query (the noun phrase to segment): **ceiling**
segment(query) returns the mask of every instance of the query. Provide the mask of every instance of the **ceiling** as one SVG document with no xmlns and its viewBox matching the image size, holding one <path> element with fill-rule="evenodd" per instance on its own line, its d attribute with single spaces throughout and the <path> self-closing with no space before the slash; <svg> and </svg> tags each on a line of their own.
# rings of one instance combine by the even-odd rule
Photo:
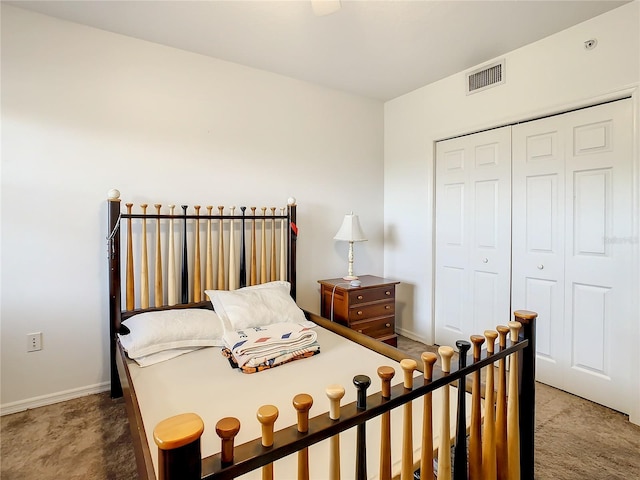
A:
<svg viewBox="0 0 640 480">
<path fill-rule="evenodd" d="M 388 100 L 455 73 L 465 70 L 629 2 L 610 0 L 513 0 L 497 1 L 423 0 L 405 1 L 341 0 L 339 11 L 321 17 L 314 14 L 311 1 L 228 0 L 224 1 L 155 0 L 135 1 L 110 0 L 66 1 L 22 1 L 3 2 L 70 21 L 268 71 L 377 99 Z"/>
</svg>

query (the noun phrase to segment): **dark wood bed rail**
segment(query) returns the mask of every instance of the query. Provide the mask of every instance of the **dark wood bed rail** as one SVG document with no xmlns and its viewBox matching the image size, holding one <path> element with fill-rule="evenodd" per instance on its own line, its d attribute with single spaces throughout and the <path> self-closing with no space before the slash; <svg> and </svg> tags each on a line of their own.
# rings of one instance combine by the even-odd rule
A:
<svg viewBox="0 0 640 480">
<path fill-rule="evenodd" d="M 233 448 L 233 461 L 223 461 L 223 452 L 202 459 L 201 469 L 193 470 L 183 465 L 185 450 L 177 449 L 175 454 L 170 450 L 159 450 L 159 465 L 164 466 L 166 470 L 158 472 L 160 479 L 169 480 L 231 479 L 269 464 L 293 453 L 298 452 L 353 427 L 363 427 L 367 421 L 408 403 L 436 390 L 458 381 L 460 396 L 458 402 L 459 415 L 455 441 L 456 459 L 462 457 L 465 461 L 455 460 L 453 479 L 458 480 L 467 479 L 466 446 L 467 429 L 465 424 L 464 405 L 465 381 L 467 377 L 511 355 L 517 355 L 519 447 L 519 478 L 523 480 L 534 480 L 534 469 L 535 365 L 535 312 L 517 311 L 513 315 L 522 327 L 518 333 L 518 340 L 507 344 L 494 353 L 483 352 L 479 355 L 468 356 L 469 342 L 457 342 L 460 349 L 459 364 L 447 373 L 436 367 L 433 371 L 431 380 L 417 381 L 409 390 L 402 383 L 392 387 L 388 398 L 383 397 L 382 391 L 361 397 L 355 402 L 340 406 L 340 420 L 332 420 L 328 412 L 308 420 L 308 430 L 301 434 L 295 424 L 273 433 L 273 446 L 267 447 L 262 446 L 262 439 L 258 438 Z M 341 333 L 346 333 L 343 327 L 320 317 L 310 314 L 310 318 L 322 326 Z M 200 442 L 199 437 L 189 444 L 190 451 L 199 457 L 199 447 L 194 449 L 194 444 Z M 392 346 L 385 350 L 396 358 L 403 355 Z M 356 465 L 366 464 L 365 458 L 355 458 Z M 356 479 L 366 478 L 366 474 L 359 470 Z M 362 383 L 364 379 L 356 379 L 353 383 Z M 363 455 L 363 450 L 358 449 L 358 457 Z M 187 463 L 193 466 L 193 456 Z"/>
<path fill-rule="evenodd" d="M 266 208 L 262 208 L 262 214 L 258 214 L 255 207 L 251 207 L 252 214 L 246 215 L 246 207 L 240 207 L 242 215 L 222 215 L 222 207 L 218 207 L 219 214 L 200 214 L 198 205 L 195 215 L 187 213 L 188 205 L 181 205 L 183 214 L 174 214 L 146 213 L 146 204 L 143 204 L 143 213 L 130 213 L 131 204 L 127 204 L 128 212 L 123 214 L 118 190 L 110 190 L 108 201 L 108 232 L 107 239 L 108 247 L 109 281 L 110 360 L 111 396 L 115 398 L 123 395 L 116 362 L 117 356 L 117 335 L 121 329 L 121 322 L 134 314 L 149 311 L 182 308 L 212 308 L 210 302 L 204 301 L 190 302 L 188 293 L 189 271 L 187 242 L 183 241 L 181 252 L 182 258 L 180 304 L 136 309 L 122 309 L 122 299 L 123 285 L 121 269 L 121 231 L 121 220 L 138 219 L 153 220 L 167 219 L 181 221 L 183 225 L 183 238 L 187 239 L 187 221 L 226 220 L 237 220 L 241 221 L 240 238 L 240 288 L 249 284 L 247 276 L 255 273 L 255 264 L 248 272 L 246 256 L 247 242 L 245 237 L 246 222 L 252 222 L 254 241 L 251 245 L 255 245 L 255 225 L 257 221 L 274 220 L 284 220 L 286 224 L 286 279 L 291 285 L 291 297 L 296 300 L 296 259 L 297 221 L 295 199 L 290 198 L 286 208 L 286 214 L 275 215 L 276 207 L 271 208 L 271 215 L 265 216 Z M 161 205 L 156 205 L 158 213 Z M 212 208 L 206 207 L 210 213 Z"/>
</svg>

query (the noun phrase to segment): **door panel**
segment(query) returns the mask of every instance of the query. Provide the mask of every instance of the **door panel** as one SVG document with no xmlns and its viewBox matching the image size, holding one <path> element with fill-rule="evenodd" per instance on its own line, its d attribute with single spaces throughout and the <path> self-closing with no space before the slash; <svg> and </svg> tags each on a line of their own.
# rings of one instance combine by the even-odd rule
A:
<svg viewBox="0 0 640 480">
<path fill-rule="evenodd" d="M 616 239 L 632 239 L 632 129 L 631 100 L 623 100 L 522 124 L 513 127 L 513 306 L 538 312 L 537 380 L 624 412 L 630 411 L 628 390 L 630 383 L 628 363 L 632 341 L 626 333 L 631 318 L 633 269 L 631 243 Z"/>
<path fill-rule="evenodd" d="M 463 301 L 467 296 L 466 291 L 465 268 L 458 268 L 451 266 L 444 266 L 441 271 L 440 281 L 442 282 L 442 289 L 447 292 L 449 301 L 441 305 L 442 318 L 444 323 L 443 327 L 449 331 L 460 334 L 463 330 Z"/>
<path fill-rule="evenodd" d="M 574 235 L 574 255 L 599 256 L 605 256 L 605 240 L 611 232 L 610 218 L 611 214 L 611 169 L 606 169 L 575 172 L 573 185 L 574 199 L 573 227 Z"/>
<path fill-rule="evenodd" d="M 464 184 L 458 183 L 444 185 L 444 201 L 442 207 L 443 214 L 448 220 L 442 230 L 443 240 L 448 247 L 463 247 L 464 243 L 464 231 L 465 233 L 464 222 L 465 218 L 464 211 Z"/>
<path fill-rule="evenodd" d="M 557 174 L 539 175 L 527 177 L 525 190 L 527 210 L 525 219 L 526 251 L 550 254 L 554 253 L 554 246 L 558 243 L 556 237 L 558 233 L 556 223 L 558 204 L 557 200 L 558 196 Z"/>
<path fill-rule="evenodd" d="M 628 334 L 630 322 L 634 321 L 632 311 L 633 284 L 632 245 L 632 102 L 627 99 L 567 114 L 567 130 L 572 139 L 573 149 L 567 152 L 565 172 L 572 181 L 566 192 L 567 251 L 565 261 L 566 291 L 566 337 L 571 339 L 571 365 L 566 375 L 564 388 L 573 393 L 626 413 L 630 412 L 630 353 L 635 344 Z"/>
<path fill-rule="evenodd" d="M 607 324 L 610 317 L 606 312 L 611 309 L 607 298 L 612 289 L 592 285 L 574 284 L 572 299 L 574 315 L 572 319 L 573 329 L 571 364 L 572 368 L 585 370 L 589 373 L 595 373 L 608 377 L 608 356 L 604 346 L 606 342 L 602 342 L 609 328 Z"/>
<path fill-rule="evenodd" d="M 475 245 L 476 249 L 488 249 L 495 250 L 498 245 L 497 230 L 498 220 L 498 212 L 497 208 L 498 198 L 498 185 L 496 180 L 476 182 L 475 187 L 475 217 L 474 221 L 475 233 Z"/>
<path fill-rule="evenodd" d="M 436 255 L 435 308 L 436 344 L 453 346 L 458 339 L 468 339 L 471 334 L 481 333 L 488 328 L 494 329 L 497 324 L 506 323 L 510 317 L 510 154 L 510 127 L 506 127 L 437 143 L 436 150 Z"/>
<path fill-rule="evenodd" d="M 562 345 L 564 314 L 564 177 L 564 140 L 561 123 L 557 117 L 551 117 L 543 124 L 536 122 L 528 122 L 513 127 L 513 159 L 512 250 L 513 254 L 512 277 L 512 305 L 518 309 L 525 309 L 537 312 L 537 379 L 557 387 L 563 384 L 563 372 L 558 365 L 566 365 L 568 352 L 563 350 Z"/>
</svg>

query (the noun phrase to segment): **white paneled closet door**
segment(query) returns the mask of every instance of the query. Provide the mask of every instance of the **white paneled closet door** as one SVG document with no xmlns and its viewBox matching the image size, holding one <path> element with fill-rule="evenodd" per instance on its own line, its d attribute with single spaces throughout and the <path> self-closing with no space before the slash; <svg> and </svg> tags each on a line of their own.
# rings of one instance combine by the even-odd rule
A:
<svg viewBox="0 0 640 480">
<path fill-rule="evenodd" d="M 471 334 L 482 334 L 485 330 L 510 321 L 510 260 L 511 216 L 510 212 L 511 154 L 511 128 L 505 127 L 439 142 L 436 146 L 435 246 L 436 250 L 435 291 L 435 342 L 441 345 L 455 345 L 456 340 L 469 338 Z"/>
<path fill-rule="evenodd" d="M 631 408 L 629 354 L 635 343 L 629 335 L 631 321 L 637 321 L 632 314 L 633 277 L 632 250 L 632 102 L 627 99 L 513 126 L 513 305 L 538 312 L 537 337 L 537 380 L 623 412 L 629 412 Z"/>
</svg>

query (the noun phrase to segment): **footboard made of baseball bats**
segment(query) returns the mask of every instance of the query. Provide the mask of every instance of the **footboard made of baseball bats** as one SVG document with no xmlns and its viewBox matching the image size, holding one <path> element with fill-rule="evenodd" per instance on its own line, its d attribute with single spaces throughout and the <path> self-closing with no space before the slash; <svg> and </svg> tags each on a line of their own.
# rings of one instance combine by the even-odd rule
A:
<svg viewBox="0 0 640 480">
<path fill-rule="evenodd" d="M 397 373 L 401 375 L 403 370 L 425 369 L 424 381 L 409 380 L 409 376 L 405 376 L 405 382 L 389 387 L 390 372 L 386 369 L 379 370 L 380 380 L 359 375 L 354 378 L 354 385 L 341 388 L 358 388 L 358 400 L 344 405 L 335 406 L 336 385 L 327 386 L 327 398 L 314 400 L 332 402 L 331 411 L 308 419 L 308 411 L 314 399 L 306 395 L 296 395 L 291 404 L 279 407 L 298 409 L 298 423 L 273 432 L 273 422 L 261 418 L 277 418 L 277 406 L 256 405 L 257 418 L 263 425 L 263 436 L 234 447 L 233 438 L 241 426 L 237 419 L 222 418 L 214 428 L 221 438 L 221 452 L 198 461 L 200 454 L 199 444 L 203 426 L 198 416 L 189 414 L 170 418 L 158 424 L 154 437 L 159 447 L 159 478 L 163 480 L 230 479 L 261 468 L 268 473 L 266 478 L 277 478 L 270 466 L 277 460 L 298 451 L 298 478 L 309 478 L 308 448 L 321 441 L 333 438 L 348 429 L 355 427 L 363 431 L 368 421 L 426 396 L 439 389 L 447 389 L 456 381 L 463 385 L 467 376 L 472 376 L 483 368 L 493 368 L 494 363 L 513 355 L 506 402 L 517 404 L 509 406 L 506 423 L 508 443 L 517 437 L 516 446 L 508 448 L 507 459 L 496 458 L 496 462 L 506 461 L 507 478 L 533 480 L 535 376 L 535 312 L 516 311 L 514 322 L 509 323 L 511 337 L 505 346 L 493 351 L 474 352 L 459 361 L 457 368 L 449 364 L 452 352 L 442 351 L 443 368 L 432 368 L 425 360 L 424 367 L 413 360 L 404 363 Z M 483 466 L 476 454 L 478 465 L 472 467 L 457 461 L 452 472 L 440 469 L 437 479 L 468 479 L 470 472 L 482 472 Z M 480 425 L 467 425 L 458 420 L 456 436 L 456 455 L 466 455 L 466 448 L 459 445 L 461 439 L 466 439 L 467 431 L 480 431 Z M 359 447 L 362 440 L 359 436 L 354 465 L 366 465 L 366 460 L 359 457 L 367 450 Z M 366 471 L 356 468 L 356 472 L 342 472 L 345 478 L 367 478 Z M 449 453 L 450 439 L 446 439 L 438 453 L 440 463 Z M 377 393 L 366 395 L 366 389 L 371 383 L 382 386 Z M 410 468 L 403 467 L 402 471 L 413 472 L 420 467 L 420 460 L 414 460 Z M 337 465 L 336 458 L 314 460 Z M 394 473 L 394 478 L 407 478 L 405 473 Z M 341 450 L 332 448 L 332 455 L 339 455 Z M 495 406 L 485 403 L 485 408 L 494 410 Z M 479 415 L 474 415 L 472 422 L 478 422 Z M 339 471 L 330 478 L 340 478 Z M 266 409 L 270 416 L 259 414 Z M 388 460 L 381 455 L 381 463 Z M 486 337 L 495 340 L 491 334 Z M 389 478 L 381 473 L 381 478 Z"/>
</svg>

